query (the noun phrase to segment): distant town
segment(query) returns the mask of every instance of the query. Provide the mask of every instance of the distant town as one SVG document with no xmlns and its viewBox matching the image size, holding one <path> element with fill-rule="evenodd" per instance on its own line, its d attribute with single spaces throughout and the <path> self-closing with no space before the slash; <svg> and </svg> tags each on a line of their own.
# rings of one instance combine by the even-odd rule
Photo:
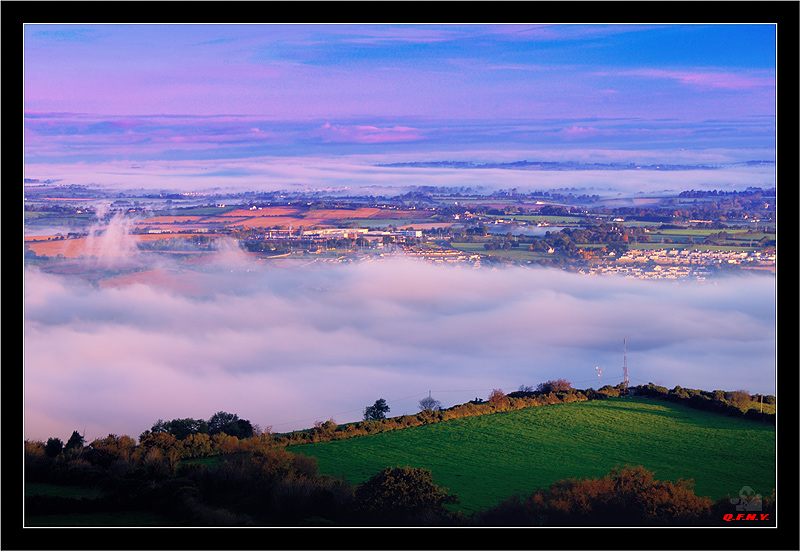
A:
<svg viewBox="0 0 800 551">
<path fill-rule="evenodd" d="M 475 269 L 505 265 L 550 266 L 586 275 L 614 274 L 643 279 L 703 279 L 734 270 L 776 271 L 776 189 L 747 188 L 741 191 L 686 191 L 672 195 L 603 196 L 591 190 L 564 189 L 522 193 L 515 189 L 483 194 L 469 188 L 421 188 L 393 197 L 327 195 L 323 193 L 256 192 L 228 193 L 123 192 L 30 179 L 25 181 L 25 258 L 45 270 L 102 254 L 102 235 L 121 225 L 135 243 L 135 251 L 184 257 L 215 252 L 217 240 L 224 237 L 235 240 L 244 254 L 265 262 L 291 258 L 320 262 L 349 262 L 380 259 L 400 255 L 432 263 L 464 265 Z"/>
</svg>

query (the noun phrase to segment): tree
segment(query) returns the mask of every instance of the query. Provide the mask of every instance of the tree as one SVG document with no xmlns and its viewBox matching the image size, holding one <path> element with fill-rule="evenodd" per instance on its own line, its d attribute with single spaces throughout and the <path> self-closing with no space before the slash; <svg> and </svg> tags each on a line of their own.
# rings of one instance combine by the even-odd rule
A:
<svg viewBox="0 0 800 551">
<path fill-rule="evenodd" d="M 441 402 L 429 396 L 424 398 L 419 401 L 419 405 L 420 411 L 430 410 L 433 411 L 441 411 Z"/>
<path fill-rule="evenodd" d="M 44 450 L 46 456 L 52 458 L 56 457 L 61 454 L 63 447 L 63 443 L 59 438 L 52 437 L 47 440 Z"/>
<path fill-rule="evenodd" d="M 537 384 L 537 391 L 542 393 L 557 392 L 565 392 L 573 389 L 572 385 L 568 380 L 559 378 L 561 379 L 549 380 L 543 383 Z"/>
<path fill-rule="evenodd" d="M 502 389 L 493 389 L 489 395 L 489 402 L 492 408 L 497 409 L 502 409 L 509 405 L 509 399 Z"/>
<path fill-rule="evenodd" d="M 151 433 L 165 432 L 174 436 L 178 439 L 182 440 L 193 434 L 202 433 L 208 433 L 208 425 L 204 420 L 200 419 L 184 418 L 186 419 L 175 419 L 168 421 L 158 420 L 151 428 Z"/>
<path fill-rule="evenodd" d="M 67 442 L 64 448 L 66 450 L 76 449 L 78 451 L 82 450 L 84 446 L 84 437 L 75 429 Z"/>
<path fill-rule="evenodd" d="M 214 414 L 207 422 L 208 434 L 213 435 L 222 433 L 239 438 L 248 438 L 253 436 L 253 427 L 249 420 L 240 419 L 237 414 L 228 413 L 221 411 Z"/>
<path fill-rule="evenodd" d="M 372 406 L 368 406 L 364 411 L 363 420 L 366 421 L 385 419 L 386 415 L 390 410 L 389 406 L 386 403 L 385 399 L 379 398 Z"/>
<path fill-rule="evenodd" d="M 431 471 L 426 469 L 407 467 L 388 467 L 359 486 L 354 493 L 354 511 L 367 522 L 378 522 L 396 525 L 408 524 L 423 519 L 427 522 L 445 518 L 450 515 L 443 505 L 459 502 L 456 495 L 448 495 L 445 488 L 438 487 L 434 482 Z"/>
</svg>

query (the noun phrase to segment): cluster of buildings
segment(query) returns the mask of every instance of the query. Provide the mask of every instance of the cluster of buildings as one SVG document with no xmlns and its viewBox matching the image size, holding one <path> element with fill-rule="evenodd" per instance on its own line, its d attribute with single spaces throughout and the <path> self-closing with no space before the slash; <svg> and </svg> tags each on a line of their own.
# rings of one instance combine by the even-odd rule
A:
<svg viewBox="0 0 800 551">
<path fill-rule="evenodd" d="M 641 263 L 652 262 L 658 264 L 683 265 L 687 266 L 698 265 L 731 264 L 769 267 L 775 265 L 775 252 L 770 253 L 758 251 L 753 252 L 725 250 L 663 249 L 640 249 L 627 251 L 616 258 L 616 263 Z"/>
<path fill-rule="evenodd" d="M 375 240 L 382 240 L 384 237 L 421 238 L 423 234 L 421 230 L 395 230 L 391 231 L 387 230 L 371 230 L 364 228 L 323 228 L 311 230 L 303 231 L 302 238 L 347 239 L 356 239 L 362 237 L 370 241 Z"/>
<path fill-rule="evenodd" d="M 475 269 L 481 267 L 481 255 L 452 249 L 436 248 L 417 249 L 405 248 L 405 253 L 409 256 L 437 264 L 448 264 L 467 263 L 472 264 Z"/>
<path fill-rule="evenodd" d="M 704 279 L 711 273 L 707 270 L 712 266 L 737 265 L 744 268 L 775 269 L 775 252 L 751 252 L 726 250 L 652 249 L 640 249 L 626 251 L 611 262 L 580 268 L 579 273 L 591 275 L 618 274 L 629 278 L 648 279 Z"/>
<path fill-rule="evenodd" d="M 700 280 L 704 280 L 710 273 L 703 268 L 699 268 L 688 266 L 666 266 L 658 265 L 650 267 L 625 265 L 608 264 L 604 265 L 581 268 L 578 273 L 589 275 L 605 275 L 612 274 L 621 275 L 627 278 L 644 279 L 687 279 L 691 278 Z"/>
</svg>

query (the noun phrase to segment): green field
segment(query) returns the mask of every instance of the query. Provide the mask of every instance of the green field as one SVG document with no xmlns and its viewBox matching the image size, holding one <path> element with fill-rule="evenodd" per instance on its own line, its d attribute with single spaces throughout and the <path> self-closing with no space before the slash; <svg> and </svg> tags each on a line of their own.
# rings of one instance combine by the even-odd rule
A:
<svg viewBox="0 0 800 551">
<path fill-rule="evenodd" d="M 552 258 L 552 255 L 542 252 L 530 251 L 527 247 L 522 245 L 518 248 L 489 250 L 485 249 L 484 244 L 490 241 L 472 242 L 452 242 L 448 245 L 454 249 L 473 254 L 503 258 L 523 263 L 537 261 L 546 258 Z"/>
<path fill-rule="evenodd" d="M 517 214 L 489 215 L 482 215 L 490 219 L 497 219 L 512 220 L 520 222 L 536 223 L 545 222 L 549 224 L 561 225 L 580 224 L 586 221 L 586 217 L 574 215 L 525 215 Z"/>
<path fill-rule="evenodd" d="M 529 493 L 563 478 L 603 477 L 616 465 L 642 465 L 661 480 L 694 479 L 696 494 L 718 499 L 728 494 L 736 496 L 742 487 L 748 486 L 767 497 L 775 486 L 775 426 L 693 409 L 669 402 L 643 398 L 619 398 L 614 399 L 546 406 L 460 419 L 364 437 L 291 447 L 289 451 L 318 458 L 321 473 L 341 477 L 353 483 L 361 483 L 387 466 L 409 466 L 430 469 L 438 485 L 459 496 L 459 509 L 469 513 L 492 506 L 515 493 Z"/>
<path fill-rule="evenodd" d="M 78 499 L 85 498 L 90 499 L 97 498 L 102 496 L 102 491 L 96 488 L 92 488 L 81 486 L 59 485 L 47 483 L 43 483 L 25 482 L 25 495 L 39 495 L 64 497 Z"/>
</svg>

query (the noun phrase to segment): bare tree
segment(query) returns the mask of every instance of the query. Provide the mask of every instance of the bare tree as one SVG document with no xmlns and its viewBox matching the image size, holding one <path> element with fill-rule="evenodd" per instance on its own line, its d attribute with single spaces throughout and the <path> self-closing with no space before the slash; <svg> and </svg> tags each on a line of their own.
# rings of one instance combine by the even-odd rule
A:
<svg viewBox="0 0 800 551">
<path fill-rule="evenodd" d="M 429 395 L 429 396 L 424 398 L 419 401 L 419 405 L 420 411 L 430 410 L 437 411 L 441 410 L 441 403 L 437 400 L 433 398 Z"/>
</svg>

